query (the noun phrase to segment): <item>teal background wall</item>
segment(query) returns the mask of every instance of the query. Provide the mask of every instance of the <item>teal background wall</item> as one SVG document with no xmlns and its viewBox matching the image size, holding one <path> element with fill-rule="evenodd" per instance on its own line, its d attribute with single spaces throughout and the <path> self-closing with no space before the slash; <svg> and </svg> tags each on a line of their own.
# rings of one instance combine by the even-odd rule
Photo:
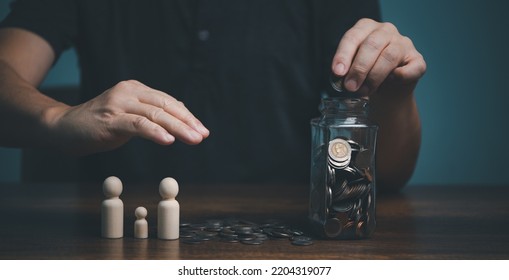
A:
<svg viewBox="0 0 509 280">
<path fill-rule="evenodd" d="M 416 89 L 416 96 L 422 119 L 423 135 L 421 152 L 416 171 L 409 185 L 451 184 L 460 185 L 478 184 L 489 185 L 509 184 L 509 165 L 505 159 L 509 156 L 508 133 L 509 108 L 507 106 L 509 100 L 506 84 L 509 80 L 507 67 L 509 63 L 508 44 L 509 17 L 503 15 L 509 10 L 509 1 L 455 0 L 446 1 L 440 0 L 415 1 L 395 0 L 381 0 L 383 19 L 395 23 L 401 33 L 411 38 L 419 51 L 424 55 L 428 65 L 428 71 Z M 76 56 L 73 51 L 67 51 L 47 76 L 42 87 L 64 85 L 74 85 L 80 82 Z M 0 181 L 18 181 L 20 177 L 20 150 L 0 148 Z M 0 20 L 7 15 L 9 0 L 0 0 Z"/>
</svg>

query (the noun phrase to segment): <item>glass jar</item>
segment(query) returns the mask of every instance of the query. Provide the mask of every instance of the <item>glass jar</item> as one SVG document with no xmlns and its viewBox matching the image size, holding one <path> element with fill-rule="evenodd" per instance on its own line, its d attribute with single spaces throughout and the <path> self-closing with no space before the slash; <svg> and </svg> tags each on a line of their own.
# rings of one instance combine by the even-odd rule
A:
<svg viewBox="0 0 509 280">
<path fill-rule="evenodd" d="M 361 98 L 354 98 L 346 96 L 323 97 L 319 107 L 322 116 L 311 120 L 312 137 L 309 217 L 312 227 L 320 237 L 330 239 L 359 239 L 371 236 L 376 226 L 375 213 L 375 155 L 376 139 L 378 127 L 368 121 L 368 100 Z"/>
</svg>

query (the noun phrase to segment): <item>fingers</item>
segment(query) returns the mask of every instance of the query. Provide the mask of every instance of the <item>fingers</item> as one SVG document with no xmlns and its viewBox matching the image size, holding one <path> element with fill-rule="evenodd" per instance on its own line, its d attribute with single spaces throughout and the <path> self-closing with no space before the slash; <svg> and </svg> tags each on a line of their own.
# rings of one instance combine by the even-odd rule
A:
<svg viewBox="0 0 509 280">
<path fill-rule="evenodd" d="M 146 121 L 153 123 L 162 128 L 170 134 L 186 144 L 194 145 L 200 143 L 205 137 L 199 133 L 177 117 L 167 112 L 163 109 L 159 107 L 143 103 L 130 102 L 126 108 L 126 113 L 142 116 L 148 120 Z M 150 126 L 154 126 L 151 123 Z"/>
<path fill-rule="evenodd" d="M 422 55 L 415 50 L 409 57 L 405 59 L 403 66 L 394 69 L 393 73 L 395 77 L 401 80 L 406 81 L 415 81 L 419 79 L 426 71 L 427 66 L 425 61 Z"/>
<path fill-rule="evenodd" d="M 405 81 L 416 80 L 420 78 L 424 73 L 426 67 L 421 55 L 415 49 L 410 39 L 399 34 L 395 26 L 389 23 L 379 23 L 368 19 L 364 19 L 359 21 L 356 25 L 346 32 L 344 36 L 340 42 L 332 64 L 332 71 L 336 75 L 345 77 L 345 87 L 348 91 L 357 92 L 364 96 L 373 93 L 387 78 L 390 74 Z"/>
<path fill-rule="evenodd" d="M 140 136 L 153 140 L 158 143 L 164 143 L 173 142 L 176 138 L 187 144 L 195 145 L 199 143 L 209 135 L 209 131 L 204 126 L 182 103 L 169 95 L 165 93 L 151 88 L 137 81 L 124 81 L 116 85 L 110 92 L 109 102 L 121 108 L 121 112 L 115 116 L 118 118 L 129 118 L 126 120 L 119 120 L 117 123 L 119 131 L 123 129 L 127 132 L 133 135 L 138 135 L 137 131 L 132 131 L 133 128 L 139 128 Z M 160 135 L 160 129 L 163 129 L 167 135 L 163 136 Z M 137 116 L 142 117 L 132 120 L 133 116 Z M 168 135 L 170 135 L 173 141 L 170 141 Z M 158 131 L 155 135 L 153 131 Z"/>
<path fill-rule="evenodd" d="M 348 83 L 351 80 L 356 80 L 360 87 L 356 89 L 361 95 L 367 95 L 375 91 L 381 84 L 398 65 L 401 59 L 401 48 L 397 45 L 392 44 L 385 47 L 378 57 L 375 57 L 367 63 L 373 63 L 368 73 L 360 71 L 352 71 L 345 78 Z M 357 66 L 357 61 L 354 61 L 353 65 Z M 366 62 L 358 62 L 361 65 Z"/>
<path fill-rule="evenodd" d="M 333 63 L 332 68 L 334 73 L 338 76 L 344 76 L 348 71 L 360 45 L 371 32 L 372 32 L 376 25 L 375 21 L 368 19 L 361 19 L 358 23 L 345 33 L 342 39 L 339 44 L 338 48 L 335 55 L 333 59 Z"/>
<path fill-rule="evenodd" d="M 164 111 L 178 119 L 197 132 L 203 137 L 206 138 L 209 134 L 209 132 L 201 122 L 187 109 L 183 103 L 163 92 L 148 88 L 140 92 L 138 96 L 140 102 L 151 105 L 155 106 L 164 110 Z"/>
<path fill-rule="evenodd" d="M 111 124 L 111 129 L 116 132 L 122 134 L 127 134 L 130 136 L 138 136 L 154 142 L 161 145 L 169 145 L 175 141 L 175 137 L 168 133 L 164 128 L 144 117 L 139 115 L 133 114 L 123 114 L 123 115 L 114 119 Z"/>
</svg>

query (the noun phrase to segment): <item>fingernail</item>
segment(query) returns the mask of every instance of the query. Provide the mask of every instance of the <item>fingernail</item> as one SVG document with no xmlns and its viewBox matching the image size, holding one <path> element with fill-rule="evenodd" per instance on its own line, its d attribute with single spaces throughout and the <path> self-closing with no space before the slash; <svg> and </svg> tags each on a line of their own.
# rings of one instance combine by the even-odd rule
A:
<svg viewBox="0 0 509 280">
<path fill-rule="evenodd" d="M 344 75 L 345 67 L 346 66 L 342 63 L 338 63 L 334 68 L 334 70 L 335 74 L 340 76 Z"/>
<path fill-rule="evenodd" d="M 199 132 L 205 137 L 209 135 L 209 133 L 210 133 L 208 129 L 203 126 L 199 126 L 201 127 L 198 127 Z"/>
<path fill-rule="evenodd" d="M 353 79 L 349 79 L 345 82 L 345 86 L 347 90 L 352 91 L 356 91 L 357 89 L 357 82 Z"/>
<path fill-rule="evenodd" d="M 203 136 L 197 132 L 193 131 L 190 131 L 189 135 L 192 140 L 197 140 L 201 141 L 203 138 Z"/>
<path fill-rule="evenodd" d="M 165 134 L 164 137 L 165 142 L 167 142 L 171 143 L 175 141 L 174 135 L 173 137 L 171 134 Z"/>
</svg>

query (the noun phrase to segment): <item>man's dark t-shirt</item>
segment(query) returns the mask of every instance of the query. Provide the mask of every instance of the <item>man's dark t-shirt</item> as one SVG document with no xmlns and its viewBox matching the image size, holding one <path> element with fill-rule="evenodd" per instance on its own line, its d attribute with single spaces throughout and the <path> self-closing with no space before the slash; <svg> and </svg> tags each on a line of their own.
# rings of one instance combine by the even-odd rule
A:
<svg viewBox="0 0 509 280">
<path fill-rule="evenodd" d="M 178 142 L 169 146 L 159 146 L 143 139 L 135 139 L 119 149 L 78 159 L 80 172 L 77 181 L 99 181 L 110 175 L 115 175 L 126 181 L 156 181 L 168 176 L 184 182 L 306 182 L 309 174 L 310 119 L 319 115 L 317 108 L 321 93 L 327 91 L 332 58 L 341 36 L 362 17 L 379 18 L 378 3 L 374 0 L 257 0 L 214 1 L 184 0 L 149 1 L 133 0 L 21 0 L 13 3 L 11 13 L 1 27 L 19 27 L 34 32 L 49 42 L 58 57 L 67 48 L 76 47 L 81 71 L 81 102 L 91 99 L 122 80 L 135 79 L 151 87 L 165 92 L 182 101 L 191 112 L 200 119 L 211 132 L 211 136 L 198 146 L 188 146 Z M 53 179 L 58 180 L 59 172 L 56 168 Z"/>
</svg>

